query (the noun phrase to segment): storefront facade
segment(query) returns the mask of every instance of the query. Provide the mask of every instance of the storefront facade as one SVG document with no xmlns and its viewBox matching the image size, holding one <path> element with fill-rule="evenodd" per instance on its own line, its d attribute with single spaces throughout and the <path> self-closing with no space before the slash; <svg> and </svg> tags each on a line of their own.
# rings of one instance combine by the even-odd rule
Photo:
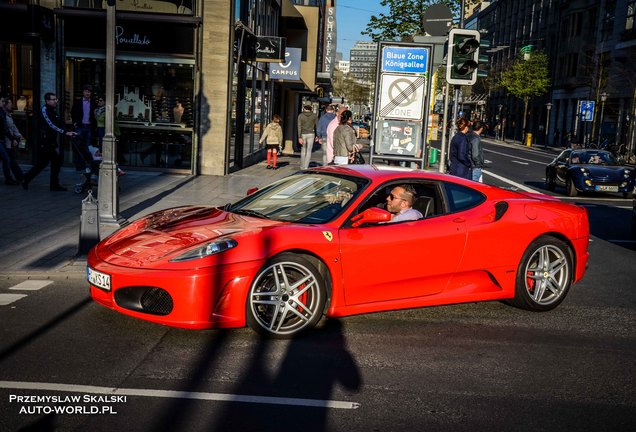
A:
<svg viewBox="0 0 636 432">
<path fill-rule="evenodd" d="M 264 144 L 259 143 L 261 132 L 274 113 L 283 115 L 285 125 L 285 138 L 294 143 L 296 117 L 303 97 L 315 96 L 318 26 L 320 3 L 306 5 L 290 0 L 180 0 L 175 2 L 152 0 L 116 0 L 115 5 L 115 53 L 113 59 L 106 59 L 106 1 L 74 0 L 42 0 L 37 22 L 51 23 L 47 29 L 30 26 L 19 39 L 14 31 L 0 28 L 0 49 L 3 55 L 0 61 L 0 84 L 4 93 L 11 93 L 19 110 L 14 116 L 19 121 L 23 116 L 25 132 L 37 131 L 42 94 L 55 91 L 60 101 L 60 112 L 70 128 L 72 103 L 81 97 L 84 85 L 92 85 L 94 99 L 106 96 L 106 61 L 115 61 L 114 105 L 117 137 L 117 161 L 124 167 L 193 174 L 224 175 L 257 162 L 263 157 Z M 272 67 L 280 64 L 257 58 L 255 54 L 258 38 L 266 36 L 286 40 L 301 53 L 299 69 L 301 79 L 270 78 Z M 25 147 L 20 150 L 21 161 L 31 163 L 38 136 L 28 137 Z M 34 16 L 26 0 L 21 4 L 12 5 L 12 18 L 19 12 L 31 23 Z M 72 163 L 71 142 L 63 142 L 65 164 Z"/>
<path fill-rule="evenodd" d="M 195 130 L 195 105 L 197 60 L 195 54 L 196 33 L 201 20 L 194 15 L 189 3 L 179 9 L 175 4 L 164 2 L 149 2 L 144 12 L 136 12 L 139 2 L 117 1 L 117 17 L 115 25 L 115 86 L 114 105 L 118 143 L 116 160 L 122 165 L 139 169 L 155 169 L 189 173 L 194 172 L 197 142 Z M 62 22 L 64 86 L 64 109 L 66 121 L 70 123 L 70 113 L 73 102 L 81 97 L 83 87 L 88 84 L 93 87 L 93 97 L 105 97 L 106 33 L 106 17 L 102 9 L 78 9 L 83 3 L 67 1 L 67 7 L 55 11 Z"/>
<path fill-rule="evenodd" d="M 2 21 L 0 28 L 0 95 L 12 98 L 14 110 L 13 117 L 16 125 L 26 139 L 21 142 L 15 156 L 22 162 L 32 163 L 33 159 L 33 150 L 36 138 L 32 132 L 36 129 L 37 116 L 32 115 L 41 107 L 41 81 L 48 78 L 46 65 L 51 63 L 53 41 L 55 37 L 55 24 L 52 10 L 31 3 L 27 0 L 17 0 L 10 2 L 2 0 L 0 4 L 0 14 Z"/>
</svg>

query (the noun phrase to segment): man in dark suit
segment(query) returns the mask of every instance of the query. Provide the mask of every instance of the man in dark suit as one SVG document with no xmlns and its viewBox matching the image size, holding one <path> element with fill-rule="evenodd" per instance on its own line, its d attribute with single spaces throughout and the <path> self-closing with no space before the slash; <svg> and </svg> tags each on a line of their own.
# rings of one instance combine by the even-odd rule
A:
<svg viewBox="0 0 636 432">
<path fill-rule="evenodd" d="M 95 111 L 97 107 L 96 101 L 92 97 L 92 86 L 86 84 L 83 88 L 83 94 L 82 98 L 75 100 L 71 110 L 71 116 L 74 129 L 77 134 L 76 146 L 74 153 L 74 161 L 77 169 L 82 169 L 91 161 L 90 154 L 87 147 L 93 143 L 93 135 L 96 128 L 96 124 Z"/>
</svg>

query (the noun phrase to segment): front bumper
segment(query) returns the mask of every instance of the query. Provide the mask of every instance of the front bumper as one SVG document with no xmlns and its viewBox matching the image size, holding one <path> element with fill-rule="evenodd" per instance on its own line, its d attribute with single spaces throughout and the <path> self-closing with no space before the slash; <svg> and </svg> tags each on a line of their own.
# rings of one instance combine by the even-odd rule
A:
<svg viewBox="0 0 636 432">
<path fill-rule="evenodd" d="M 262 263 L 254 262 L 231 264 L 207 268 L 184 270 L 151 270 L 120 267 L 101 261 L 92 250 L 88 258 L 88 264 L 91 268 L 111 276 L 111 290 L 109 291 L 90 285 L 90 294 L 95 302 L 126 315 L 160 324 L 181 328 L 196 329 L 225 328 L 242 327 L 246 325 L 245 315 L 247 294 L 251 282 Z"/>
</svg>

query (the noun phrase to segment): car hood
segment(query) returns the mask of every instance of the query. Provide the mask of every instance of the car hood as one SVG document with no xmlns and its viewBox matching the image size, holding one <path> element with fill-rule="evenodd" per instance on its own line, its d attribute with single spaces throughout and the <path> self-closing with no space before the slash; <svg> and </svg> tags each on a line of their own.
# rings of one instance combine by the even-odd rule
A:
<svg viewBox="0 0 636 432">
<path fill-rule="evenodd" d="M 578 164 L 573 166 L 569 169 L 574 170 L 579 170 L 579 172 L 581 168 L 587 169 L 592 176 L 597 177 L 603 177 L 609 179 L 617 179 L 622 177 L 626 168 L 622 166 L 603 166 L 592 164 Z"/>
<path fill-rule="evenodd" d="M 141 219 L 122 229 L 104 241 L 103 245 L 112 254 L 134 262 L 138 265 L 146 264 L 170 258 L 197 246 L 206 244 L 222 238 L 242 236 L 257 232 L 266 227 L 283 224 L 279 222 L 234 214 L 223 211 L 217 208 L 196 206 L 189 206 L 165 210 L 150 215 Z"/>
</svg>

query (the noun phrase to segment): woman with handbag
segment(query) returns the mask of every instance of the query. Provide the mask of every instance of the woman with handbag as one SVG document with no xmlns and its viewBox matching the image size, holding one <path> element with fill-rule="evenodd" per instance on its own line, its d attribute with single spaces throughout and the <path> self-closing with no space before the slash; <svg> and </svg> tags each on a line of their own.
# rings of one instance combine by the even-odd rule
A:
<svg viewBox="0 0 636 432">
<path fill-rule="evenodd" d="M 334 144 L 334 164 L 339 165 L 352 164 L 356 154 L 359 150 L 356 141 L 356 133 L 352 126 L 352 113 L 350 110 L 346 110 L 341 113 L 339 125 L 334 132 L 333 142 Z"/>
</svg>

